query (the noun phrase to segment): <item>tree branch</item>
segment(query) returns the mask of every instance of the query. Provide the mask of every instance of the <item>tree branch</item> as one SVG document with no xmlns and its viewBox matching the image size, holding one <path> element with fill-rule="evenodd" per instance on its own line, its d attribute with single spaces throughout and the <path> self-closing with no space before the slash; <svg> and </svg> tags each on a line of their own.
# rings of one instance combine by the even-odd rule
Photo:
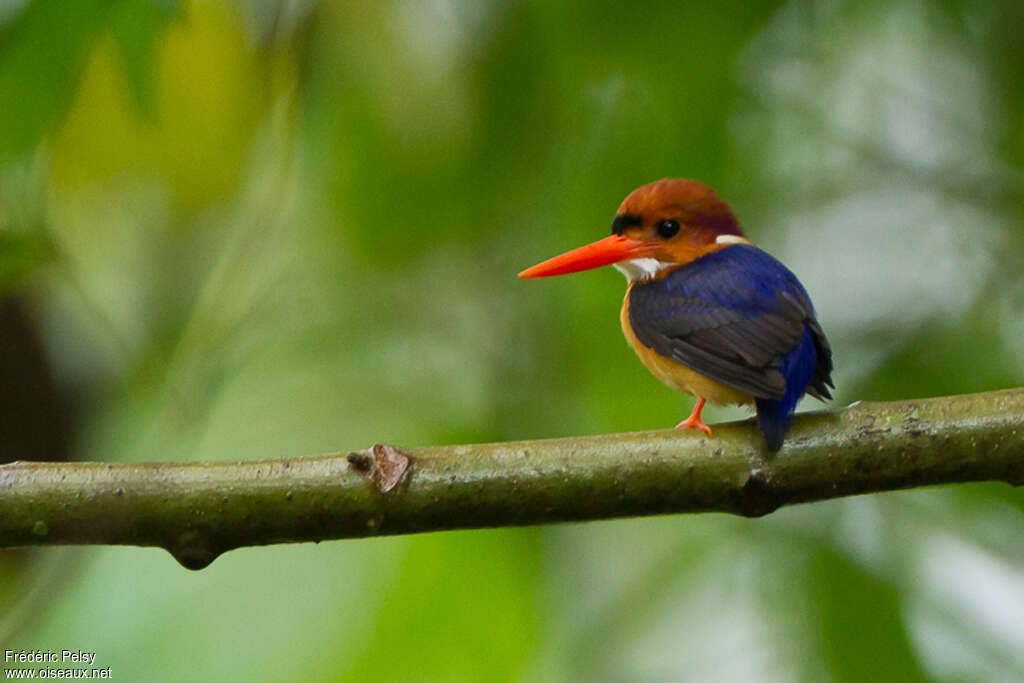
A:
<svg viewBox="0 0 1024 683">
<path fill-rule="evenodd" d="M 728 512 L 752 517 L 767 514 L 782 505 L 936 484 L 992 480 L 1024 484 L 1024 392 L 1024 388 L 988 393 L 886 403 L 858 403 L 835 412 L 798 415 L 780 453 L 768 454 L 752 420 L 718 425 L 712 438 L 686 429 L 489 444 L 426 447 L 407 451 L 381 445 L 363 452 L 260 461 L 126 464 L 18 462 L 0 466 L 0 547 L 66 544 L 116 544 L 165 547 L 183 566 L 199 570 L 227 550 L 245 546 L 420 532 L 685 512 Z"/>
</svg>

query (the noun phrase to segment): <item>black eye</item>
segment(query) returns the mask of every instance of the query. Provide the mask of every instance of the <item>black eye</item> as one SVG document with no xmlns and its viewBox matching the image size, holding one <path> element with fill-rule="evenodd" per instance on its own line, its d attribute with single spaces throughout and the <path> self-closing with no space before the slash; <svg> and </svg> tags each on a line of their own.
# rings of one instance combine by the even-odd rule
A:
<svg viewBox="0 0 1024 683">
<path fill-rule="evenodd" d="M 659 222 L 656 227 L 656 231 L 661 238 L 667 239 L 673 237 L 679 232 L 680 228 L 679 222 L 673 219 L 666 219 Z"/>
</svg>

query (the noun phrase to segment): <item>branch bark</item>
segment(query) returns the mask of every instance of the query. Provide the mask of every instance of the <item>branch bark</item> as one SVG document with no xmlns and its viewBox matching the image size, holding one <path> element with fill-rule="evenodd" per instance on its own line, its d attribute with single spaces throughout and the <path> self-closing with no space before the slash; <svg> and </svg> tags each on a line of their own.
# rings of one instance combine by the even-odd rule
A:
<svg viewBox="0 0 1024 683">
<path fill-rule="evenodd" d="M 113 544 L 163 547 L 188 569 L 202 569 L 224 551 L 245 546 L 470 528 L 547 523 L 669 513 L 718 511 L 757 517 L 784 505 L 929 485 L 990 480 L 1024 484 L 1024 389 L 887 403 L 858 403 L 836 411 L 798 415 L 780 453 L 768 454 L 752 420 L 717 425 L 712 439 L 691 430 L 671 430 L 488 444 L 426 447 L 406 451 L 380 445 L 362 452 L 259 461 L 142 464 L 17 462 L 0 466 L 0 547 L 71 544 Z"/>
</svg>

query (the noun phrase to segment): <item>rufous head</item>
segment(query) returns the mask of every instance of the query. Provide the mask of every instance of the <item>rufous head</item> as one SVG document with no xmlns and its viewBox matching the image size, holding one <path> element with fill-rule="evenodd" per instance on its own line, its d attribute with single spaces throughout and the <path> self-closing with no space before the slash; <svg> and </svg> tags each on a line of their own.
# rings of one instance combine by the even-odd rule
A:
<svg viewBox="0 0 1024 683">
<path fill-rule="evenodd" d="M 518 274 L 522 278 L 540 277 L 575 272 L 605 265 L 614 265 L 631 281 L 653 279 L 675 267 L 732 244 L 747 242 L 733 213 L 711 188 L 697 181 L 684 179 L 663 179 L 635 189 L 623 201 L 612 223 L 612 236 L 550 259 Z"/>
</svg>

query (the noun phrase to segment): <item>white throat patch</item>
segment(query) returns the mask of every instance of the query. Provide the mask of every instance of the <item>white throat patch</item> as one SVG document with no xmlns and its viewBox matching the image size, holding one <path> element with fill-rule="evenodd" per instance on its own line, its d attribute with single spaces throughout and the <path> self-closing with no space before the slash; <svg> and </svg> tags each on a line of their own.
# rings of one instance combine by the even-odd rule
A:
<svg viewBox="0 0 1024 683">
<path fill-rule="evenodd" d="M 630 283 L 650 281 L 658 276 L 666 269 L 678 266 L 678 263 L 662 261 L 651 257 L 645 257 L 626 260 L 612 265 L 623 274 Z M 716 243 L 725 245 L 742 244 L 751 244 L 746 238 L 737 235 L 725 234 L 717 236 Z"/>
<path fill-rule="evenodd" d="M 654 278 L 665 269 L 677 265 L 673 263 L 661 261 L 650 257 L 646 257 L 627 260 L 613 264 L 616 269 L 623 273 L 629 282 L 643 282 L 648 281 Z"/>
</svg>

